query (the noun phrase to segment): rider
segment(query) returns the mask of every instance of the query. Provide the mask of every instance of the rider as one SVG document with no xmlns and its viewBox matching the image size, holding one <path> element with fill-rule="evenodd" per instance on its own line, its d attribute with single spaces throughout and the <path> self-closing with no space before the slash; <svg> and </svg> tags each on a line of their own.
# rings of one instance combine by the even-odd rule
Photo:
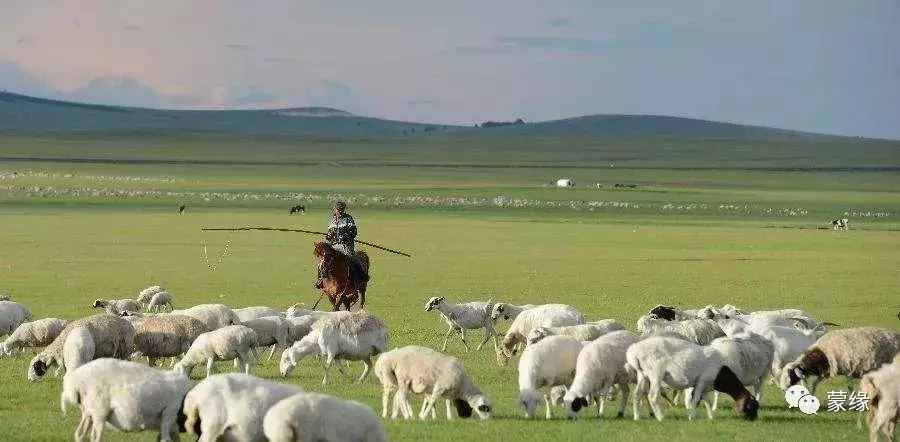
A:
<svg viewBox="0 0 900 442">
<path fill-rule="evenodd" d="M 355 238 L 357 234 L 357 228 L 354 220 L 352 216 L 346 212 L 347 207 L 345 202 L 341 201 L 337 201 L 333 206 L 332 215 L 325 238 L 326 242 L 332 246 L 332 248 L 350 258 L 350 278 L 358 284 L 368 282 L 369 278 L 368 274 L 364 270 L 361 262 L 355 251 Z M 323 283 L 325 276 L 324 271 L 325 265 L 320 265 L 318 272 L 318 278 L 316 282 L 315 287 L 319 289 L 323 288 Z"/>
</svg>

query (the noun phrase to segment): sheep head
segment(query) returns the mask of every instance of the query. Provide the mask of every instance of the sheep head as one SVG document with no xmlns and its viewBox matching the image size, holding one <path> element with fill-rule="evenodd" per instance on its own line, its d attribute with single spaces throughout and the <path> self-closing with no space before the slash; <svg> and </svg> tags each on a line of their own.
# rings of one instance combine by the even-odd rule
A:
<svg viewBox="0 0 900 442">
<path fill-rule="evenodd" d="M 534 417 L 537 406 L 542 397 L 540 393 L 533 389 L 525 389 L 520 392 L 519 399 L 520 405 L 524 408 L 526 417 L 530 419 L 530 418 Z"/>
<path fill-rule="evenodd" d="M 430 298 L 428 302 L 426 302 L 425 307 L 425 311 L 431 311 L 436 308 L 439 304 L 443 303 L 443 302 L 445 298 L 441 296 L 442 297 L 434 297 Z"/>
</svg>

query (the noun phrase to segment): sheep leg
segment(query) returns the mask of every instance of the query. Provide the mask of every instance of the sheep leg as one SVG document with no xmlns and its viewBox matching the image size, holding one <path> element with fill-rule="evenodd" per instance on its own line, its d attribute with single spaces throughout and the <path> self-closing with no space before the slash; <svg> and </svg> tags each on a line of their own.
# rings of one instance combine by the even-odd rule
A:
<svg viewBox="0 0 900 442">
<path fill-rule="evenodd" d="M 180 406 L 175 405 L 165 408 L 160 417 L 159 440 L 161 442 L 170 442 L 179 440 L 178 430 L 175 424 Z"/>
<path fill-rule="evenodd" d="M 617 415 L 618 418 L 623 418 L 625 414 L 629 393 L 629 384 L 626 382 L 622 382 L 619 387 L 621 393 L 619 409 Z"/>
<path fill-rule="evenodd" d="M 445 336 L 441 350 L 443 352 L 445 352 L 452 332 L 453 332 L 454 327 L 451 325 L 445 335 Z"/>
<path fill-rule="evenodd" d="M 647 379 L 638 371 L 637 376 L 635 389 L 632 394 L 633 419 L 637 421 L 640 419 L 640 404 L 643 400 L 647 387 Z"/>
<path fill-rule="evenodd" d="M 483 345 L 487 343 L 491 338 L 493 334 L 493 330 L 489 325 L 484 328 L 484 337 L 482 341 L 480 342 L 476 348 L 476 351 L 480 351 L 482 349 Z"/>
<path fill-rule="evenodd" d="M 420 420 L 422 420 L 426 419 L 426 418 L 429 413 L 430 396 L 426 395 L 423 400 L 421 408 L 418 416 Z"/>
<path fill-rule="evenodd" d="M 412 408 L 407 396 L 408 395 L 408 391 L 406 386 L 401 384 L 398 388 L 398 392 L 394 395 L 395 407 L 394 417 L 396 417 L 397 407 L 401 411 L 405 420 L 409 420 L 412 416 Z"/>
<path fill-rule="evenodd" d="M 92 415 L 92 442 L 101 442 L 105 424 L 105 418 L 100 418 L 102 417 L 96 415 Z"/>
<path fill-rule="evenodd" d="M 206 377 L 209 377 L 214 371 L 214 358 L 210 357 L 208 359 L 207 357 L 206 373 Z"/>
<path fill-rule="evenodd" d="M 329 354 L 328 354 L 326 358 L 326 360 L 324 368 L 324 375 L 322 383 L 323 386 L 328 384 L 327 383 L 328 371 L 333 364 L 335 359 L 333 355 Z M 338 370 L 342 372 L 342 369 L 339 365 Z"/>
<path fill-rule="evenodd" d="M 815 395 L 815 392 L 818 385 L 821 382 L 822 378 L 821 376 L 816 376 L 815 380 L 813 381 L 811 386 L 809 390 L 811 394 Z"/>
<path fill-rule="evenodd" d="M 74 435 L 75 442 L 81 442 L 87 435 L 91 428 L 91 422 L 90 415 L 82 408 L 82 413 L 81 418 L 79 424 L 76 428 Z"/>
<path fill-rule="evenodd" d="M 448 421 L 453 419 L 453 413 L 451 407 L 451 401 L 448 399 L 446 399 L 445 402 L 447 417 Z"/>
<path fill-rule="evenodd" d="M 543 397 L 545 405 L 545 418 L 549 420 L 550 419 L 552 419 L 551 402 L 550 398 L 546 393 Z"/>
<path fill-rule="evenodd" d="M 712 411 L 716 411 L 717 409 L 719 397 L 719 392 L 714 390 L 713 395 Z"/>
<path fill-rule="evenodd" d="M 387 410 L 391 395 L 392 389 L 388 384 L 383 387 L 382 402 L 382 419 L 386 419 L 388 414 Z"/>
<path fill-rule="evenodd" d="M 465 329 L 460 327 L 459 330 L 459 334 L 462 342 L 465 348 L 466 352 L 470 352 L 470 348 L 465 338 Z"/>
<path fill-rule="evenodd" d="M 372 366 L 371 358 L 367 358 L 363 361 L 364 363 L 364 369 L 362 373 L 358 379 L 356 381 L 357 383 L 361 383 L 367 376 L 370 373 Z"/>
<path fill-rule="evenodd" d="M 707 394 L 710 386 L 708 382 L 700 381 L 694 388 L 691 396 L 691 400 L 688 404 L 686 401 L 686 407 L 689 406 L 688 415 L 689 420 L 693 419 L 696 411 L 696 407 L 702 399 L 706 405 L 709 402 L 704 399 Z M 708 408 L 708 414 L 712 419 L 712 411 Z"/>
<path fill-rule="evenodd" d="M 661 387 L 660 382 L 650 378 L 650 385 L 648 393 L 648 400 L 655 417 L 659 421 L 663 421 L 663 414 L 662 407 L 660 401 L 660 395 Z"/>
</svg>

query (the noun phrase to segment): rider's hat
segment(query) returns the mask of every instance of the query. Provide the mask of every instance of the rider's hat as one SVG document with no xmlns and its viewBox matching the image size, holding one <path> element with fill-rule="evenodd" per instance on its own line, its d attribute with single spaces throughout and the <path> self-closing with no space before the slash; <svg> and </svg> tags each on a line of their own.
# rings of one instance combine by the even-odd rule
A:
<svg viewBox="0 0 900 442">
<path fill-rule="evenodd" d="M 333 204 L 333 208 L 338 210 L 342 212 L 346 210 L 347 206 L 347 205 L 344 201 L 338 200 Z"/>
</svg>

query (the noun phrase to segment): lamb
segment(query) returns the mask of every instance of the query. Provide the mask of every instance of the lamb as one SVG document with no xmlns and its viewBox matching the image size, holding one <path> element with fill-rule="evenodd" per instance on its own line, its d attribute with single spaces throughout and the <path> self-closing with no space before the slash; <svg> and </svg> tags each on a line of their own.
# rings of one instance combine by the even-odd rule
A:
<svg viewBox="0 0 900 442">
<path fill-rule="evenodd" d="M 893 363 L 883 365 L 878 370 L 868 373 L 861 378 L 860 385 L 861 391 L 865 393 L 870 400 L 870 404 L 866 420 L 869 427 L 870 441 L 877 442 L 883 437 L 889 441 L 893 441 L 896 425 L 900 418 L 900 355 L 894 357 Z"/>
<path fill-rule="evenodd" d="M 724 332 L 715 321 L 704 319 L 694 319 L 682 321 L 668 321 L 657 317 L 651 314 L 639 318 L 637 325 L 637 330 L 645 336 L 662 332 L 668 332 L 684 336 L 686 339 L 699 345 L 707 345 L 714 339 L 725 336 Z"/>
<path fill-rule="evenodd" d="M 12 356 L 16 352 L 22 350 L 27 347 L 44 347 L 52 343 L 65 327 L 68 321 L 56 318 L 47 318 L 34 321 L 22 323 L 15 330 L 0 346 L 0 355 Z"/>
<path fill-rule="evenodd" d="M 448 420 L 452 419 L 451 400 L 455 406 L 460 417 L 467 418 L 475 411 L 481 419 L 490 418 L 491 406 L 489 400 L 468 375 L 459 359 L 422 346 L 407 346 L 381 354 L 375 363 L 374 370 L 383 387 L 382 406 L 382 417 L 387 419 L 387 410 L 391 393 L 395 391 L 391 418 L 396 419 L 401 411 L 405 419 L 410 419 L 413 411 L 407 397 L 408 391 L 418 394 L 427 394 L 419 415 L 420 419 L 425 419 L 430 412 L 433 418 L 435 404 L 439 398 L 444 397 Z"/>
<path fill-rule="evenodd" d="M 138 432 L 150 429 L 159 430 L 159 441 L 177 441 L 179 437 L 178 419 L 185 396 L 191 385 L 189 379 L 181 374 L 159 371 L 141 364 L 113 359 L 104 358 L 90 362 L 67 374 L 63 382 L 60 404 L 64 415 L 68 406 L 79 406 L 82 414 L 80 422 L 75 432 L 75 440 L 81 440 L 90 430 L 93 441 L 100 441 L 106 424 L 123 432 Z"/>
<path fill-rule="evenodd" d="M 257 340 L 255 347 L 265 347 L 272 346 L 269 356 L 270 360 L 277 347 L 285 349 L 290 345 L 289 341 L 290 323 L 285 319 L 279 316 L 268 316 L 244 321 L 243 325 L 252 329 L 256 332 Z"/>
<path fill-rule="evenodd" d="M 149 312 L 153 311 L 153 312 L 157 313 L 164 310 L 166 306 L 170 312 L 174 310 L 174 307 L 172 303 L 172 298 L 169 292 L 165 291 L 154 293 L 146 304 L 146 311 Z"/>
<path fill-rule="evenodd" d="M 93 358 L 110 357 L 121 359 L 127 359 L 133 351 L 134 328 L 129 322 L 118 316 L 106 314 L 99 314 L 69 322 L 53 342 L 32 359 L 29 365 L 28 374 L 29 381 L 34 382 L 44 376 L 49 368 L 54 365 L 66 369 L 63 356 L 66 339 L 71 331 L 79 327 L 85 327 L 90 335 L 90 340 L 94 346 Z"/>
<path fill-rule="evenodd" d="M 628 330 L 609 332 L 583 347 L 577 358 L 575 375 L 572 383 L 563 397 L 563 402 L 569 410 L 569 416 L 574 419 L 581 408 L 586 407 L 590 397 L 599 398 L 601 414 L 604 394 L 617 385 L 621 395 L 618 417 L 624 416 L 629 390 L 629 382 L 634 381 L 625 369 L 626 353 L 630 346 L 640 339 Z"/>
<path fill-rule="evenodd" d="M 868 372 L 878 369 L 882 364 L 889 362 L 900 350 L 900 332 L 891 329 L 871 327 L 859 327 L 831 331 L 825 334 L 800 356 L 783 367 L 780 380 L 780 387 L 784 390 L 806 378 L 815 377 L 810 390 L 813 394 L 819 382 L 824 379 L 842 375 L 850 379 L 858 379 Z"/>
<path fill-rule="evenodd" d="M 425 305 L 425 311 L 437 310 L 449 327 L 445 335 L 441 351 L 445 351 L 451 335 L 454 331 L 458 333 L 466 351 L 470 350 L 465 338 L 465 330 L 484 329 L 484 338 L 476 348 L 477 352 L 489 339 L 493 339 L 496 352 L 498 348 L 497 334 L 493 327 L 490 315 L 493 304 L 491 300 L 484 302 L 478 301 L 459 304 L 454 304 L 446 301 L 444 297 L 432 297 Z"/>
<path fill-rule="evenodd" d="M 525 345 L 528 333 L 535 327 L 548 327 L 578 325 L 585 323 L 584 315 L 572 306 L 560 304 L 546 304 L 521 312 L 513 322 L 503 338 L 501 350 L 501 355 L 510 358 L 515 354 L 516 349 L 519 344 Z"/>
<path fill-rule="evenodd" d="M 501 318 L 505 320 L 513 320 L 523 311 L 537 307 L 538 305 L 531 304 L 517 305 L 506 303 L 495 303 L 491 312 L 491 320 L 495 322 Z"/>
<path fill-rule="evenodd" d="M 187 309 L 171 311 L 171 314 L 179 314 L 192 317 L 201 321 L 206 325 L 209 330 L 213 330 L 232 325 L 240 325 L 241 321 L 233 311 L 227 306 L 220 304 L 202 304 Z"/>
<path fill-rule="evenodd" d="M 194 318 L 183 315 L 170 314 L 166 315 L 147 316 L 141 317 L 132 323 L 135 329 L 134 343 L 136 352 L 131 357 L 147 357 L 149 366 L 154 366 L 158 358 L 173 357 L 180 356 L 188 351 L 192 344 L 200 335 L 209 331 L 204 323 Z"/>
<path fill-rule="evenodd" d="M 774 344 L 768 339 L 753 332 L 732 337 L 724 337 L 716 339 L 710 343 L 710 347 L 718 350 L 722 359 L 722 363 L 734 373 L 744 386 L 752 386 L 755 393 L 755 401 L 761 402 L 763 380 L 770 373 L 774 356 Z M 718 393 L 716 391 L 712 409 L 716 410 L 718 402 Z"/>
<path fill-rule="evenodd" d="M 107 300 L 103 299 L 96 299 L 91 307 L 96 308 L 103 308 L 108 314 L 115 315 L 119 315 L 123 312 L 138 312 L 142 310 L 141 304 L 137 300 L 131 299 L 111 299 Z"/>
<path fill-rule="evenodd" d="M 274 442 L 356 441 L 361 442 L 387 442 L 388 438 L 381 422 L 369 407 L 355 401 L 345 400 L 319 393 L 300 393 L 280 401 L 269 409 L 265 416 L 263 426 L 265 435 L 268 440 Z"/>
<path fill-rule="evenodd" d="M 279 366 L 282 377 L 286 377 L 306 355 L 324 355 L 326 359 L 322 385 L 327 383 L 328 370 L 336 359 L 351 360 L 362 360 L 365 364 L 365 368 L 357 382 L 361 382 L 368 374 L 372 366 L 371 357 L 386 351 L 388 347 L 388 331 L 382 321 L 364 310 L 353 312 L 338 312 L 314 323 L 310 333 L 283 352 Z"/>
<path fill-rule="evenodd" d="M 31 311 L 22 304 L 11 301 L 0 301 L 0 336 L 11 334 L 23 323 L 29 321 L 32 317 Z"/>
<path fill-rule="evenodd" d="M 543 397 L 546 408 L 546 419 L 552 418 L 550 401 L 547 395 L 539 393 L 539 389 L 546 387 L 550 388 L 560 385 L 571 385 L 575 374 L 578 356 L 584 346 L 581 342 L 568 336 L 550 336 L 532 345 L 527 346 L 523 353 L 518 365 L 519 402 L 525 409 L 526 418 L 532 418 L 535 414 L 538 401 Z"/>
<path fill-rule="evenodd" d="M 231 360 L 237 358 L 244 373 L 249 373 L 253 361 L 252 350 L 257 341 L 256 333 L 251 329 L 242 325 L 231 325 L 201 334 L 197 337 L 179 362 L 173 367 L 173 371 L 179 371 L 188 376 L 194 366 L 206 362 L 206 377 L 212 375 L 214 360 Z"/>
<path fill-rule="evenodd" d="M 735 400 L 734 409 L 748 420 L 756 419 L 759 405 L 735 374 L 725 365 L 718 350 L 714 348 L 701 346 L 681 339 L 668 337 L 650 337 L 632 345 L 626 352 L 626 370 L 636 378 L 636 387 L 632 399 L 634 419 L 640 419 L 639 404 L 642 398 L 646 398 L 656 418 L 661 421 L 663 417 L 662 407 L 659 401 L 663 383 L 676 390 L 693 389 L 693 393 L 685 398 L 689 419 L 693 419 L 697 405 L 711 389 L 729 394 Z M 713 417 L 707 403 L 708 417 Z"/>
<path fill-rule="evenodd" d="M 266 440 L 263 430 L 263 424 L 266 413 L 271 407 L 280 401 L 303 391 L 299 386 L 273 382 L 245 374 L 230 373 L 209 376 L 190 390 L 185 397 L 183 407 L 186 431 L 199 437 L 200 442 L 211 442 L 221 440 L 256 442 L 262 442 Z"/>
<path fill-rule="evenodd" d="M 572 326 L 552 327 L 538 327 L 531 330 L 526 337 L 527 344 L 530 345 L 535 343 L 548 336 L 557 335 L 563 335 L 572 337 L 580 341 L 592 341 L 604 335 L 613 331 L 626 330 L 623 325 L 612 319 L 608 319 L 590 323 Z"/>
<path fill-rule="evenodd" d="M 137 299 L 142 303 L 149 302 L 153 294 L 164 291 L 166 291 L 166 289 L 159 285 L 150 286 L 145 288 L 140 291 Z"/>
<path fill-rule="evenodd" d="M 282 312 L 273 308 L 265 306 L 256 306 L 252 307 L 248 307 L 235 309 L 232 309 L 242 323 L 259 318 L 273 316 L 284 316 L 284 312 Z"/>
</svg>

